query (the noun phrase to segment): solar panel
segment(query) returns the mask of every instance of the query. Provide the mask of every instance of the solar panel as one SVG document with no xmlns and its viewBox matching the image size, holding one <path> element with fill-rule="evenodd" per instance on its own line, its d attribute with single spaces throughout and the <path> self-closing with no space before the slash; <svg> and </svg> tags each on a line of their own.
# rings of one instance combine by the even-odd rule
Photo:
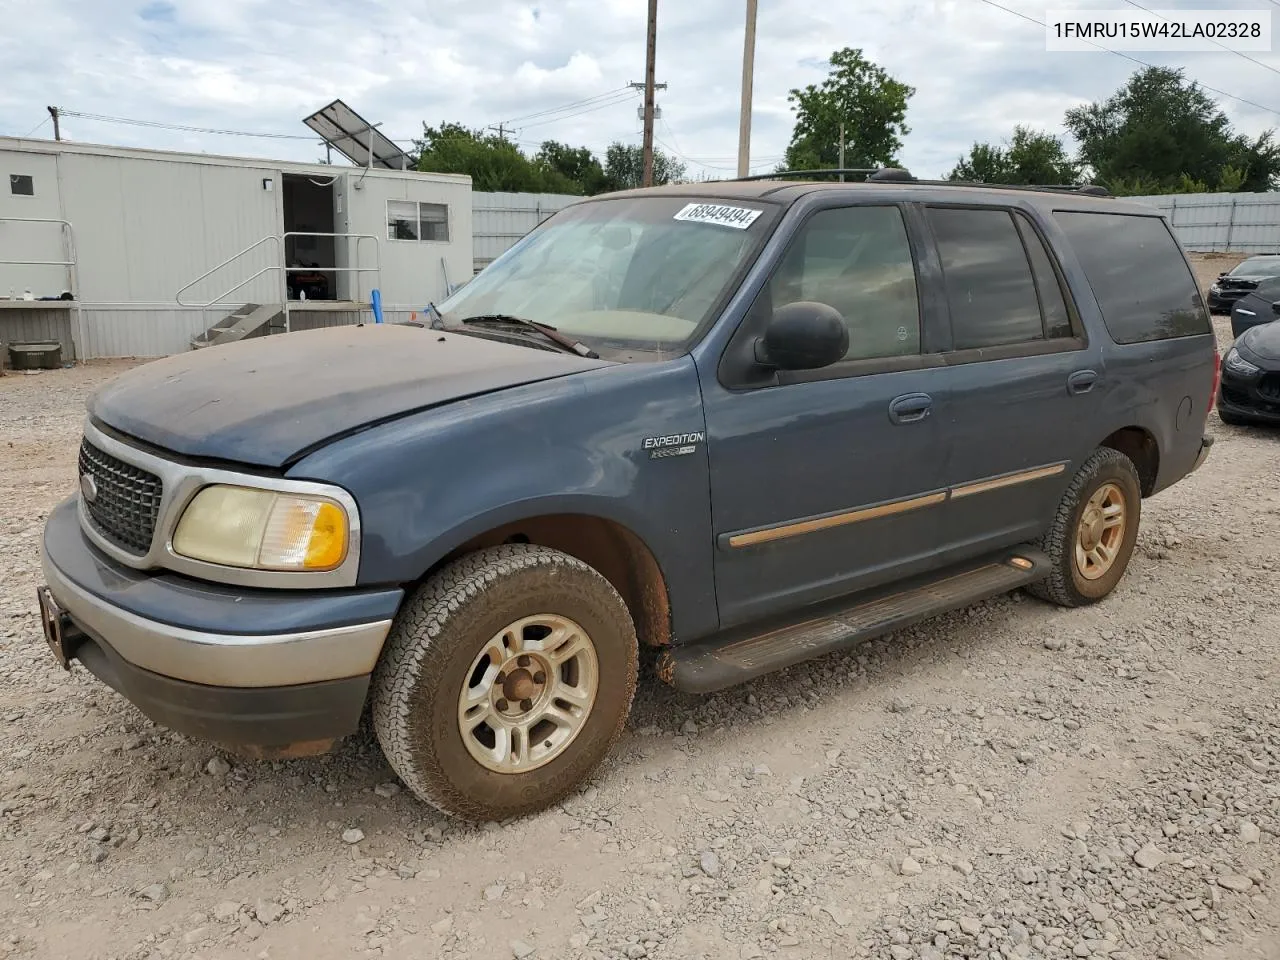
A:
<svg viewBox="0 0 1280 960">
<path fill-rule="evenodd" d="M 336 100 L 302 121 L 310 128 L 357 166 L 369 166 L 398 170 L 408 168 L 408 158 L 404 151 L 365 120 L 341 100 Z"/>
</svg>

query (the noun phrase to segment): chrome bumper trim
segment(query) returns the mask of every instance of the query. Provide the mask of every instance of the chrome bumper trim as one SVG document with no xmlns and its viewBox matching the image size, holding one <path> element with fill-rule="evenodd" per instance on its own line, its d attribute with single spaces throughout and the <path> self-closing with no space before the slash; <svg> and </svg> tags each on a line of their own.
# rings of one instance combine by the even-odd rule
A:
<svg viewBox="0 0 1280 960">
<path fill-rule="evenodd" d="M 56 600 L 85 632 L 99 637 L 131 664 L 163 676 L 211 686 L 252 688 L 295 685 L 367 675 L 372 671 L 393 621 L 389 620 L 287 634 L 263 635 L 215 634 L 177 627 L 144 618 L 114 606 L 79 587 L 61 573 L 42 545 L 41 558 L 46 583 Z"/>
</svg>

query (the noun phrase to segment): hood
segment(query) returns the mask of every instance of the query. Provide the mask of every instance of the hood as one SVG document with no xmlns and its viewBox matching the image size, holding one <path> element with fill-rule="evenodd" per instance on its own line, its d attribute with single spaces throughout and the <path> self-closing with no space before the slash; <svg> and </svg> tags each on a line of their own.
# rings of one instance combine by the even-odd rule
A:
<svg viewBox="0 0 1280 960">
<path fill-rule="evenodd" d="M 1246 330 L 1235 342 L 1237 349 L 1249 359 L 1255 359 L 1263 362 L 1264 367 L 1271 370 L 1280 369 L 1280 320 L 1264 323 Z"/>
<path fill-rule="evenodd" d="M 464 398 L 608 365 L 602 361 L 418 327 L 377 324 L 338 327 L 251 339 L 154 361 L 124 374 L 97 393 L 88 403 L 91 417 L 145 443 L 184 455 L 278 468 L 328 440 L 392 418 Z"/>
</svg>

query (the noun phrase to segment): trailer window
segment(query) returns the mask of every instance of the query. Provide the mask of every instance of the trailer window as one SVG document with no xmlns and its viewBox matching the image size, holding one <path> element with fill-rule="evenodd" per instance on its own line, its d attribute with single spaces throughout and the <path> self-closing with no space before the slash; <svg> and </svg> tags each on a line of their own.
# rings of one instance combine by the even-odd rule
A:
<svg viewBox="0 0 1280 960">
<path fill-rule="evenodd" d="M 387 201 L 388 240 L 439 242 L 447 242 L 449 238 L 448 207 L 444 204 L 407 201 Z"/>
<path fill-rule="evenodd" d="M 34 196 L 34 192 L 33 177 L 29 175 L 11 174 L 9 178 L 11 194 L 19 196 Z"/>
</svg>

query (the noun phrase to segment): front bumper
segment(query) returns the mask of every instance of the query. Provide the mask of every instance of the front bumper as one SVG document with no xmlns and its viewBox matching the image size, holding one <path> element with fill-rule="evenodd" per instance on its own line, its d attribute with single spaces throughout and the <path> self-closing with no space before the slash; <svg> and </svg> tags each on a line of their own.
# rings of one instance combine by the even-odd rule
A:
<svg viewBox="0 0 1280 960">
<path fill-rule="evenodd" d="M 119 565 L 96 550 L 81 534 L 74 498 L 57 507 L 46 524 L 41 558 L 48 591 L 59 607 L 66 653 L 160 724 L 191 735 L 227 743 L 272 746 L 342 737 L 357 729 L 370 677 L 404 592 L 397 588 L 367 591 L 280 591 L 222 587 L 170 574 L 146 573 Z"/>
<path fill-rule="evenodd" d="M 1245 379 L 1232 376 L 1224 369 L 1217 404 L 1219 410 L 1237 418 L 1263 423 L 1280 424 L 1280 396 L 1261 390 L 1261 377 Z"/>
<path fill-rule="evenodd" d="M 1207 302 L 1210 312 L 1216 314 L 1229 313 L 1233 305 L 1250 291 L 1226 290 L 1217 293 L 1209 292 Z"/>
</svg>

